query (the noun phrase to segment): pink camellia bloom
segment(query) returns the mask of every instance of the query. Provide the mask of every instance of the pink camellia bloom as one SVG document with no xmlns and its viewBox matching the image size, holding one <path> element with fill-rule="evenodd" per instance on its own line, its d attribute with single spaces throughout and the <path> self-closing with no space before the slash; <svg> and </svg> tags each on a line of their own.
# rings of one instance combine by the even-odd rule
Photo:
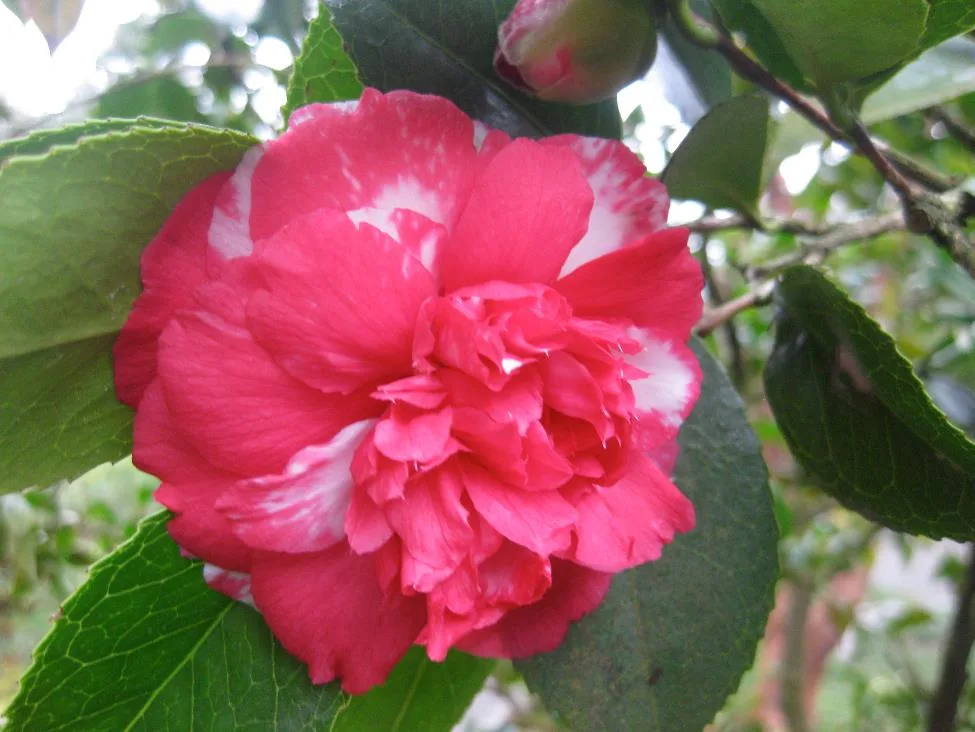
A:
<svg viewBox="0 0 975 732">
<path fill-rule="evenodd" d="M 564 136 L 534 142 L 485 128 L 442 98 L 367 90 L 358 104 L 310 105 L 296 112 L 283 137 L 250 150 L 233 173 L 214 176 L 187 194 L 143 255 L 143 291 L 115 346 L 116 386 L 121 399 L 135 408 L 135 464 L 163 480 L 155 497 L 175 514 L 168 528 L 185 553 L 205 560 L 204 578 L 217 590 L 255 605 L 286 649 L 307 663 L 314 683 L 340 678 L 346 691 L 358 694 L 381 682 L 412 644 L 424 644 L 431 659 L 442 660 L 451 647 L 490 657 L 518 657 L 554 649 L 571 623 L 600 605 L 614 573 L 657 558 L 675 533 L 693 528 L 694 509 L 668 478 L 675 435 L 698 395 L 701 372 L 686 342 L 701 310 L 701 273 L 686 247 L 687 231 L 663 229 L 668 202 L 662 185 L 646 177 L 638 159 L 619 142 Z"/>
<path fill-rule="evenodd" d="M 654 61 L 657 41 L 654 12 L 649 0 L 520 0 L 500 28 L 494 62 L 497 73 L 511 84 L 544 100 L 582 104 L 594 102 L 611 97 L 626 85 L 644 75 Z"/>
</svg>

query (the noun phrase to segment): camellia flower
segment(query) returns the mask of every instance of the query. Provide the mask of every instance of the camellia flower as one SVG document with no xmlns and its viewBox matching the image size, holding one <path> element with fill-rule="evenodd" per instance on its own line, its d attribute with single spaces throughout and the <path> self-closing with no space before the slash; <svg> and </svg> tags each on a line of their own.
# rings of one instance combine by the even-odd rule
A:
<svg viewBox="0 0 975 732">
<path fill-rule="evenodd" d="M 686 342 L 700 312 L 701 275 L 681 230 L 665 230 L 666 192 L 620 142 L 570 136 L 518 141 L 471 120 L 445 99 L 408 93 L 366 91 L 359 103 L 308 106 L 295 112 L 284 136 L 249 151 L 233 173 L 214 176 L 188 194 L 144 253 L 142 293 L 115 347 L 117 394 L 136 409 L 134 456 L 137 466 L 162 478 L 156 497 L 174 513 L 168 529 L 185 553 L 205 560 L 204 577 L 214 589 L 255 605 L 286 649 L 307 663 L 315 683 L 341 678 L 345 689 L 358 694 L 381 682 L 412 644 L 424 644 L 431 659 L 442 660 L 451 647 L 491 657 L 519 657 L 555 648 L 572 622 L 600 605 L 614 573 L 657 558 L 676 532 L 692 529 L 694 509 L 668 478 L 676 432 L 698 396 L 701 372 Z"/>
<path fill-rule="evenodd" d="M 594 102 L 611 97 L 628 84 L 644 75 L 654 60 L 657 42 L 654 12 L 649 0 L 520 0 L 499 30 L 499 43 L 495 56 L 495 68 L 499 75 L 513 85 L 544 100 L 582 104 Z"/>
</svg>

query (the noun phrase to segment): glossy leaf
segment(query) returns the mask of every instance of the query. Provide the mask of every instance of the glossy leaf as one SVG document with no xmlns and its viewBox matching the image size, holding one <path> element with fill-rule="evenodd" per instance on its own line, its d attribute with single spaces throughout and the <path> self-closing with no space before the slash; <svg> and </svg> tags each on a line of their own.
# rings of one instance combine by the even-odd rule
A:
<svg viewBox="0 0 975 732">
<path fill-rule="evenodd" d="M 175 128 L 182 127 L 181 123 L 169 120 L 142 116 L 132 119 L 97 119 L 71 124 L 56 128 L 39 130 L 27 135 L 6 140 L 0 142 L 0 164 L 4 159 L 15 156 L 36 155 L 43 154 L 56 145 L 71 145 L 86 137 L 91 137 L 111 132 L 128 130 L 133 127 L 148 128 L 168 127 Z"/>
<path fill-rule="evenodd" d="M 453 653 L 443 665 L 427 661 L 421 649 L 414 649 L 393 672 L 385 685 L 354 699 L 340 691 L 337 684 L 315 687 L 308 680 L 307 669 L 279 647 L 257 612 L 209 589 L 203 581 L 200 563 L 184 560 L 165 530 L 166 513 L 147 519 L 132 539 L 92 568 L 90 579 L 64 604 L 62 615 L 35 652 L 35 662 L 21 681 L 21 690 L 6 712 L 9 728 L 21 732 L 75 730 L 319 730 L 342 732 L 418 729 L 447 732 L 461 716 L 494 664 Z"/>
<path fill-rule="evenodd" d="M 870 97 L 865 102 L 861 115 L 865 122 L 872 124 L 940 104 L 975 90 L 975 43 L 964 39 L 955 39 L 932 49 L 904 68 Z"/>
<path fill-rule="evenodd" d="M 764 161 L 770 140 L 771 124 L 768 99 L 761 95 L 748 95 L 734 98 L 716 107 L 696 124 L 675 152 L 662 177 L 672 197 L 697 200 L 714 209 L 730 208 L 757 218 L 757 204 L 764 186 Z"/>
<path fill-rule="evenodd" d="M 582 107 L 544 103 L 521 94 L 494 75 L 493 62 L 498 26 L 514 6 L 515 0 L 455 0 L 433 3 L 426 0 L 324 0 L 333 13 L 335 25 L 345 39 L 364 84 L 384 90 L 403 88 L 447 97 L 474 118 L 515 135 L 530 136 L 569 132 L 606 137 L 620 137 L 621 121 L 615 100 Z"/>
<path fill-rule="evenodd" d="M 38 151 L 53 143 L 76 141 L 70 146 L 55 145 L 42 155 L 9 157 L 0 166 L 0 307 L 0 481 L 0 492 L 75 477 L 101 462 L 125 456 L 128 447 L 126 411 L 114 402 L 109 361 L 111 343 L 139 291 L 138 263 L 143 249 L 184 193 L 212 173 L 232 168 L 255 140 L 245 135 L 198 126 L 132 126 L 124 130 L 105 132 L 123 123 L 111 121 L 29 137 L 17 151 Z M 87 137 L 84 130 L 103 133 Z"/>
<path fill-rule="evenodd" d="M 749 49 L 753 51 L 763 65 L 774 74 L 795 88 L 804 91 L 809 91 L 809 86 L 776 30 L 750 0 L 712 0 L 723 24 L 728 28 L 743 35 Z"/>
<path fill-rule="evenodd" d="M 975 540 L 975 445 L 937 409 L 891 338 L 854 302 L 817 270 L 801 266 L 785 272 L 778 289 L 782 310 L 777 327 L 775 348 L 764 370 L 768 401 L 792 452 L 818 485 L 852 509 L 895 530 L 941 538 Z"/>
<path fill-rule="evenodd" d="M 712 356 L 699 343 L 694 345 L 704 372 L 703 394 L 680 436 L 680 455 L 675 474 L 676 483 L 693 500 L 697 514 L 697 527 L 664 549 L 663 558 L 617 576 L 606 601 L 598 611 L 572 627 L 564 644 L 555 652 L 517 663 L 531 689 L 541 694 L 547 706 L 575 732 L 689 732 L 702 729 L 722 706 L 752 662 L 772 604 L 777 573 L 776 526 L 764 461 L 735 389 Z"/>
<path fill-rule="evenodd" d="M 792 0 L 749 0 L 774 29 L 798 68 L 821 93 L 841 83 L 855 81 L 886 70 L 914 55 L 925 28 L 928 11 L 927 0 L 831 0 L 827 2 L 796 2 Z"/>
<path fill-rule="evenodd" d="M 931 5 L 924 33 L 919 44 L 918 51 L 920 52 L 936 46 L 949 39 L 963 34 L 975 29 L 975 5 L 969 0 L 926 0 Z"/>
<path fill-rule="evenodd" d="M 286 104 L 282 111 L 286 122 L 296 108 L 312 102 L 330 102 L 357 99 L 363 90 L 355 67 L 345 50 L 343 40 L 333 25 L 330 11 L 325 5 L 321 5 L 319 14 L 311 23 L 303 43 L 301 53 L 296 60 L 288 86 Z"/>
</svg>

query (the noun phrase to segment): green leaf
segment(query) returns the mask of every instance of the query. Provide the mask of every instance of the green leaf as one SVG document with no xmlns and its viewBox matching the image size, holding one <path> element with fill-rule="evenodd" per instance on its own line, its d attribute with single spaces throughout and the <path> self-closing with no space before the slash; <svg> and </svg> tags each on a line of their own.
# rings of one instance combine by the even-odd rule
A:
<svg viewBox="0 0 975 732">
<path fill-rule="evenodd" d="M 321 5 L 319 14 L 311 23 L 303 43 L 301 53 L 295 62 L 287 92 L 287 100 L 282 112 L 285 122 L 296 108 L 312 102 L 330 102 L 355 99 L 361 95 L 362 87 L 356 68 L 347 55 L 342 38 L 334 27 L 331 14 L 326 6 Z"/>
<path fill-rule="evenodd" d="M 450 99 L 471 116 L 491 126 L 519 136 L 536 136 L 569 132 L 619 139 L 621 132 L 620 114 L 614 100 L 588 106 L 557 105 L 538 101 L 517 92 L 494 74 L 493 63 L 498 27 L 514 6 L 516 0 L 452 0 L 448 2 L 430 2 L 426 0 L 324 0 L 333 13 L 335 25 L 349 44 L 352 58 L 364 83 L 385 91 L 401 88 L 440 95 Z"/>
<path fill-rule="evenodd" d="M 0 492 L 22 489 L 32 485 L 47 486 L 64 477 L 74 477 L 99 464 L 121 459 L 131 451 L 132 411 L 117 401 L 112 387 L 111 350 L 115 335 L 107 335 L 83 340 L 0 360 Z"/>
<path fill-rule="evenodd" d="M 674 198 L 697 200 L 714 209 L 731 208 L 758 219 L 757 204 L 764 186 L 764 165 L 766 149 L 770 141 L 771 121 L 767 97 L 756 94 L 736 97 L 714 108 L 694 126 L 674 154 L 661 178 Z"/>
<path fill-rule="evenodd" d="M 908 362 L 898 351 L 893 340 L 856 303 L 818 271 L 805 266 L 787 270 L 777 287 L 782 309 L 777 327 L 776 344 L 764 371 L 768 402 L 792 451 L 817 484 L 848 507 L 892 529 L 939 538 L 975 540 L 975 445 L 935 407 Z"/>
<path fill-rule="evenodd" d="M 785 44 L 775 29 L 755 6 L 748 0 L 712 0 L 723 24 L 730 29 L 744 35 L 748 46 L 755 54 L 763 65 L 776 76 L 787 82 L 791 86 L 802 91 L 810 91 L 809 85 L 790 55 Z"/>
<path fill-rule="evenodd" d="M 869 97 L 864 104 L 860 115 L 864 122 L 871 125 L 947 102 L 968 93 L 975 92 L 975 44 L 965 39 L 953 39 L 931 50 L 907 65 Z M 805 144 L 825 141 L 825 136 L 818 129 L 791 109 L 780 120 L 770 159 L 779 161 L 798 152 Z"/>
<path fill-rule="evenodd" d="M 386 684 L 354 699 L 341 692 L 336 684 L 312 687 L 305 667 L 280 648 L 255 610 L 210 590 L 203 581 L 200 563 L 184 560 L 165 530 L 166 512 L 146 519 L 132 539 L 92 568 L 89 580 L 64 604 L 62 616 L 35 651 L 35 661 L 22 679 L 20 692 L 6 711 L 9 729 L 21 732 L 56 732 L 60 730 L 268 730 L 354 732 L 421 729 L 447 732 L 462 714 L 494 664 L 453 653 L 442 665 L 427 661 L 421 649 L 414 649 L 392 673 Z M 423 726 L 409 726 L 422 718 Z"/>
<path fill-rule="evenodd" d="M 975 90 L 975 43 L 964 39 L 957 39 L 943 44 L 929 51 L 903 69 L 869 98 L 864 105 L 861 116 L 867 124 L 872 124 L 944 103 Z"/>
<path fill-rule="evenodd" d="M 969 0 L 927 0 L 930 9 L 925 30 L 918 47 L 918 52 L 932 48 L 951 38 L 965 34 L 975 28 L 975 5 Z"/>
<path fill-rule="evenodd" d="M 699 97 L 709 108 L 727 100 L 732 96 L 732 87 L 731 70 L 726 60 L 716 51 L 706 50 L 690 42 L 677 30 L 672 19 L 668 18 L 663 27 L 662 35 L 686 71 Z M 691 6 L 694 11 L 703 17 L 710 19 L 712 15 L 710 3 L 705 0 L 691 0 Z"/>
<path fill-rule="evenodd" d="M 206 118 L 197 107 L 196 96 L 176 78 L 169 76 L 142 80 L 140 79 L 120 82 L 101 97 L 93 116 L 129 118 L 142 114 L 154 117 L 189 122 L 205 122 Z"/>
<path fill-rule="evenodd" d="M 889 69 L 915 54 L 925 28 L 928 12 L 926 0 L 837 0 L 806 2 L 791 0 L 749 0 L 774 29 L 803 75 L 822 93 L 841 83 L 855 81 Z"/>
<path fill-rule="evenodd" d="M 699 342 L 694 345 L 705 375 L 702 397 L 680 434 L 680 456 L 675 475 L 676 482 L 695 504 L 697 527 L 664 549 L 663 558 L 616 576 L 608 598 L 598 611 L 572 627 L 564 644 L 555 652 L 517 663 L 531 689 L 542 694 L 547 706 L 575 732 L 692 732 L 705 727 L 751 665 L 772 604 L 777 572 L 777 532 L 761 449 L 746 419 L 740 399 L 721 368 Z"/>
<path fill-rule="evenodd" d="M 10 157 L 0 164 L 0 306 L 0 452 L 0 492 L 75 477 L 103 461 L 123 456 L 128 443 L 122 436 L 129 421 L 122 407 L 114 404 L 109 359 L 111 343 L 139 291 L 138 267 L 142 251 L 186 191 L 213 173 L 233 168 L 255 140 L 249 136 L 200 126 L 142 126 L 86 137 L 84 130 L 104 131 L 122 123 L 112 121 L 27 138 L 20 149 L 32 150 L 75 138 L 73 146 L 54 145 L 43 155 Z"/>
<path fill-rule="evenodd" d="M 196 10 L 186 10 L 177 12 L 164 14 L 156 20 L 146 34 L 145 53 L 151 56 L 159 54 L 175 53 L 180 51 L 188 44 L 195 41 L 215 48 L 221 41 L 219 29 L 207 16 Z"/>
<path fill-rule="evenodd" d="M 59 128 L 39 130 L 28 135 L 7 140 L 0 142 L 0 164 L 8 157 L 43 154 L 56 145 L 73 145 L 82 138 L 105 134 L 109 132 L 129 130 L 133 127 L 150 128 L 165 127 L 178 128 L 182 127 L 181 123 L 169 120 L 146 117 L 137 117 L 133 119 L 103 119 L 89 120 L 83 123 L 70 124 Z"/>
</svg>

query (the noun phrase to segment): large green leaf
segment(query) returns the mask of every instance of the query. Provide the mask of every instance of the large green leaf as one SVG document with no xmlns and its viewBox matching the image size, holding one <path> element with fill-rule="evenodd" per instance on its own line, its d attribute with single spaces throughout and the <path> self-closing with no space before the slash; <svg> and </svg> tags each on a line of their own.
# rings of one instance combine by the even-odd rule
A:
<svg viewBox="0 0 975 732">
<path fill-rule="evenodd" d="M 363 90 L 355 66 L 346 53 L 342 39 L 332 23 L 331 12 L 322 4 L 319 14 L 310 25 L 299 56 L 295 62 L 287 92 L 287 101 L 282 111 L 286 122 L 296 107 L 313 102 L 331 102 L 358 98 Z"/>
<path fill-rule="evenodd" d="M 35 661 L 22 680 L 20 692 L 7 710 L 8 728 L 20 732 L 156 730 L 331 730 L 335 732 L 371 732 L 382 729 L 447 731 L 459 718 L 493 666 L 491 662 L 452 653 L 444 664 L 429 663 L 421 649 L 414 649 L 393 672 L 385 684 L 360 697 L 350 698 L 334 684 L 314 688 L 308 680 L 307 670 L 279 646 L 256 611 L 209 589 L 203 581 L 200 563 L 184 560 L 165 530 L 166 512 L 146 520 L 132 539 L 92 568 L 90 579 L 64 604 L 62 615 L 35 652 Z"/>
<path fill-rule="evenodd" d="M 697 200 L 714 209 L 730 208 L 757 218 L 757 204 L 764 186 L 764 161 L 770 140 L 771 122 L 768 99 L 756 94 L 736 97 L 714 108 L 696 124 L 674 154 L 662 176 L 663 181 L 674 198 Z"/>
<path fill-rule="evenodd" d="M 799 90 L 808 91 L 809 86 L 787 50 L 786 46 L 774 28 L 749 0 L 712 0 L 723 24 L 730 29 L 744 35 L 747 44 L 765 67 L 775 75 Z"/>
<path fill-rule="evenodd" d="M 610 594 L 598 611 L 572 627 L 564 644 L 557 651 L 518 664 L 530 687 L 543 695 L 546 705 L 576 732 L 698 732 L 711 720 L 751 664 L 772 604 L 777 572 L 777 532 L 761 449 L 746 419 L 740 398 L 716 362 L 699 343 L 694 345 L 704 372 L 702 397 L 680 434 L 680 456 L 675 475 L 676 482 L 695 504 L 697 527 L 665 548 L 662 559 L 616 576 Z"/>
<path fill-rule="evenodd" d="M 133 119 L 98 119 L 66 125 L 58 128 L 39 130 L 30 134 L 0 142 L 0 162 L 7 158 L 15 156 L 38 155 L 46 152 L 56 145 L 71 145 L 83 138 L 101 135 L 109 132 L 129 130 L 133 127 L 148 128 L 164 127 L 181 128 L 182 124 L 174 121 L 141 116 Z"/>
<path fill-rule="evenodd" d="M 139 291 L 138 263 L 143 249 L 185 192 L 214 172 L 231 169 L 255 140 L 249 136 L 200 126 L 135 123 L 120 131 L 121 121 L 106 121 L 26 138 L 15 152 L 48 150 L 43 154 L 8 157 L 0 166 L 0 357 L 0 492 L 77 476 L 103 461 L 124 456 L 129 441 L 123 436 L 130 418 L 111 396 L 110 345 Z M 86 129 L 101 133 L 86 137 Z"/>
<path fill-rule="evenodd" d="M 621 133 L 621 122 L 616 101 L 581 107 L 544 103 L 519 93 L 495 75 L 493 65 L 498 27 L 515 4 L 515 0 L 451 0 L 447 2 L 430 2 L 426 0 L 324 0 L 332 11 L 336 26 L 346 40 L 352 57 L 365 84 L 384 90 L 403 88 L 447 97 L 474 118 L 515 135 L 534 136 L 563 132 L 618 138 Z"/>
<path fill-rule="evenodd" d="M 912 533 L 963 540 L 975 540 L 975 445 L 934 406 L 907 360 L 900 355 L 893 340 L 856 303 L 818 271 L 807 266 L 787 270 L 777 287 L 782 307 L 774 350 L 764 370 L 768 401 L 783 434 L 799 462 L 823 489 L 851 508 L 891 528 Z"/>
<path fill-rule="evenodd" d="M 775 30 L 798 68 L 820 91 L 826 91 L 841 83 L 854 81 L 882 72 L 916 54 L 928 15 L 928 6 L 925 0 L 835 0 L 812 2 L 796 2 L 792 0 L 750 0 Z"/>
<path fill-rule="evenodd" d="M 975 4 L 968 0 L 927 0 L 930 9 L 924 33 L 919 44 L 918 53 L 933 47 L 951 38 L 968 32 L 975 28 Z"/>
<path fill-rule="evenodd" d="M 76 477 L 91 467 L 125 457 L 131 451 L 132 411 L 116 400 L 112 383 L 111 350 L 115 335 L 106 335 L 83 340 L 0 360 L 0 493 L 33 485 L 48 485 L 62 478 Z"/>
</svg>

